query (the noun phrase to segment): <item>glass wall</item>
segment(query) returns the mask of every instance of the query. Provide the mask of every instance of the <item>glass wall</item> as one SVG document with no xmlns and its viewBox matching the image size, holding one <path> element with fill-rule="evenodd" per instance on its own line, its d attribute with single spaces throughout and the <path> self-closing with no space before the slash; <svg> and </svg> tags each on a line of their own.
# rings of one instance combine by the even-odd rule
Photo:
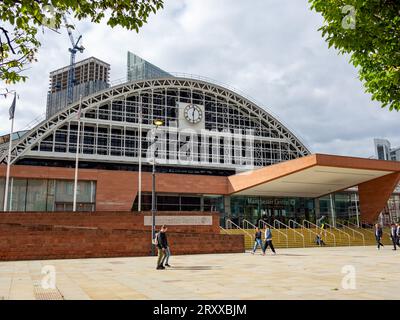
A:
<svg viewBox="0 0 400 320">
<path fill-rule="evenodd" d="M 287 224 L 288 224 L 290 219 L 301 223 L 305 219 L 310 220 L 315 220 L 314 200 L 309 198 L 269 197 L 236 196 L 231 196 L 231 220 L 240 226 L 244 219 L 256 225 L 260 219 L 270 224 L 273 224 L 275 219 Z"/>
<path fill-rule="evenodd" d="M 328 223 L 333 224 L 337 222 L 342 224 L 345 223 L 350 222 L 357 225 L 359 218 L 356 216 L 360 214 L 358 195 L 356 192 L 341 192 L 319 198 L 319 213 L 318 218 L 325 217 L 325 221 Z"/>
<path fill-rule="evenodd" d="M 14 178 L 10 178 L 10 185 L 8 195 L 8 211 L 72 211 L 73 203 L 73 191 L 74 181 L 70 180 L 26 179 Z M 95 200 L 96 184 L 92 181 L 78 181 L 77 194 L 77 210 L 82 211 L 95 211 Z M 0 181 L 0 203 L 2 209 L 4 204 L 5 180 L 3 177 Z"/>
<path fill-rule="evenodd" d="M 385 216 L 388 221 L 388 223 L 395 222 L 400 222 L 400 194 L 393 194 L 390 198 L 387 205 L 383 211 L 384 216 Z"/>
<path fill-rule="evenodd" d="M 223 212 L 224 207 L 223 202 L 223 196 L 214 195 L 201 195 L 179 194 L 171 194 L 159 193 L 156 195 L 157 199 L 157 210 L 160 211 L 214 211 Z M 144 211 L 151 211 L 152 197 L 151 193 L 142 193 L 142 197 L 141 208 Z M 138 196 L 133 205 L 133 211 L 138 211 Z"/>
</svg>

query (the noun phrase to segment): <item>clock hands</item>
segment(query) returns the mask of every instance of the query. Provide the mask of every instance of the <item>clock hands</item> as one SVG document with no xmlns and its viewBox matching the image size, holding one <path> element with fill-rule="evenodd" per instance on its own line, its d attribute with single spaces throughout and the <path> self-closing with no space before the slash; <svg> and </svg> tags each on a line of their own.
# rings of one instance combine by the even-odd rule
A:
<svg viewBox="0 0 400 320">
<path fill-rule="evenodd" d="M 195 105 L 188 105 L 185 109 L 185 116 L 188 121 L 194 124 L 198 123 L 201 119 L 201 110 Z"/>
</svg>

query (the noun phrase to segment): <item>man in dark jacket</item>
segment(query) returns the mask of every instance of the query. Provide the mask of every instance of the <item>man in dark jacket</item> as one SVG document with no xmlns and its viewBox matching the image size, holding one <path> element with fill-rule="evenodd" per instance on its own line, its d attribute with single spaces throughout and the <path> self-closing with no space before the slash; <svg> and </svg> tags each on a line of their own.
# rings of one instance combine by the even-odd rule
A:
<svg viewBox="0 0 400 320">
<path fill-rule="evenodd" d="M 397 230 L 396 228 L 397 242 L 398 246 L 400 247 L 400 223 L 398 223 L 396 224 Z"/>
<path fill-rule="evenodd" d="M 267 225 L 265 232 L 265 243 L 263 249 L 263 255 L 265 255 L 266 250 L 268 247 L 269 246 L 274 255 L 276 254 L 272 241 L 272 234 L 271 230 Z"/>
<path fill-rule="evenodd" d="M 163 265 L 165 258 L 168 245 L 166 233 L 166 229 L 165 225 L 163 225 L 160 230 L 160 231 L 157 236 L 157 246 L 158 252 L 157 269 L 166 269 Z"/>
<path fill-rule="evenodd" d="M 398 249 L 396 248 L 398 244 L 397 235 L 397 228 L 395 224 L 393 223 L 391 224 L 390 233 L 390 237 L 391 237 L 394 248 L 393 250 L 394 250 Z"/>
<path fill-rule="evenodd" d="M 377 248 L 380 249 L 380 246 L 384 246 L 381 242 L 381 240 L 383 233 L 381 226 L 377 223 L 375 226 L 375 235 L 377 244 Z"/>
</svg>

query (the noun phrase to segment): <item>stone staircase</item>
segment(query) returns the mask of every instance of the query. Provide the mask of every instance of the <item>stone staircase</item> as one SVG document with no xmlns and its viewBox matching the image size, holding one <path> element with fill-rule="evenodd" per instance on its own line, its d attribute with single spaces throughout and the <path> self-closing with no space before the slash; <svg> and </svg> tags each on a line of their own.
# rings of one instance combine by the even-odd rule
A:
<svg viewBox="0 0 400 320">
<path fill-rule="evenodd" d="M 369 246 L 376 245 L 374 233 L 373 229 L 349 228 L 345 228 L 337 230 L 328 228 L 322 232 L 322 238 L 326 245 L 327 246 Z M 313 247 L 319 246 L 315 242 L 316 234 L 320 232 L 320 230 L 313 228 L 294 228 L 290 229 L 272 229 L 273 241 L 274 247 L 279 248 L 290 248 Z M 252 250 L 254 243 L 254 229 L 238 229 L 240 228 L 225 229 L 221 228 L 221 233 L 243 235 L 245 248 L 247 250 Z M 382 241 L 383 245 L 391 245 L 391 240 L 387 229 L 385 229 Z M 262 235 L 264 240 L 264 229 Z"/>
</svg>

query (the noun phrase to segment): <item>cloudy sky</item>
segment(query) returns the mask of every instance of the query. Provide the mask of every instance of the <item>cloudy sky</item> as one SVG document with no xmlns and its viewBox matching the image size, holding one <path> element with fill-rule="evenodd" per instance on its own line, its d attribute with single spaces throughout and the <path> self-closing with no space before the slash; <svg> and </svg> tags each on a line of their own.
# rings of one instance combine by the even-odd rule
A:
<svg viewBox="0 0 400 320">
<path fill-rule="evenodd" d="M 165 70 L 205 76 L 233 86 L 253 97 L 280 119 L 302 139 L 315 152 L 368 157 L 373 155 L 373 137 L 388 138 L 394 146 L 400 146 L 399 113 L 380 108 L 378 103 L 372 102 L 369 95 L 365 93 L 356 71 L 348 62 L 348 57 L 338 55 L 333 49 L 329 49 L 317 29 L 322 23 L 322 18 L 310 10 L 307 0 L 165 0 L 165 9 L 150 18 L 148 24 L 141 29 L 139 34 L 118 28 L 111 29 L 104 23 L 97 25 L 86 22 L 76 22 L 77 28 L 83 35 L 84 54 L 78 55 L 77 60 L 94 56 L 111 63 L 111 80 L 126 77 L 126 52 L 130 50 Z M 29 79 L 26 83 L 11 87 L 18 90 L 20 96 L 16 113 L 16 129 L 22 129 L 31 121 L 45 112 L 46 96 L 49 72 L 69 63 L 69 40 L 64 29 L 59 33 L 48 31 L 41 35 L 42 45 L 38 57 L 39 61 L 28 70 Z M 0 135 L 9 131 L 8 110 L 12 98 L 0 100 Z"/>
</svg>

